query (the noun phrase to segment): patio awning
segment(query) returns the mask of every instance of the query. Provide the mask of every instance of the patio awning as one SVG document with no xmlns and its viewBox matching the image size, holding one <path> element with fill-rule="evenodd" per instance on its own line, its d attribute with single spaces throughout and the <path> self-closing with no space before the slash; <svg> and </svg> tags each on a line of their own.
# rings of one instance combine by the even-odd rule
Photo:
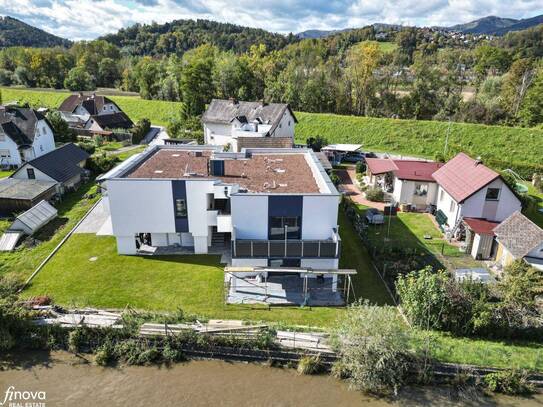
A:
<svg viewBox="0 0 543 407">
<path fill-rule="evenodd" d="M 362 145 L 358 144 L 331 144 L 333 145 L 328 145 L 322 148 L 321 151 L 326 151 L 345 152 L 353 152 L 358 151 L 361 147 L 362 149 Z"/>
</svg>

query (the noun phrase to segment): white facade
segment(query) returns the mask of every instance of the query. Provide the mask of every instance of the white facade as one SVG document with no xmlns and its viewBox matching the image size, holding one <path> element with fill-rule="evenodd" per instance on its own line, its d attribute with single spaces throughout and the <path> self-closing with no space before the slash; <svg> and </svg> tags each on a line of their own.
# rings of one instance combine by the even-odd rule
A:
<svg viewBox="0 0 543 407">
<path fill-rule="evenodd" d="M 19 166 L 25 162 L 29 161 L 55 149 L 55 142 L 53 132 L 45 120 L 37 120 L 34 131 L 34 138 L 31 146 L 20 147 L 11 139 L 9 135 L 4 133 L 0 127 L 0 166 Z"/>
<path fill-rule="evenodd" d="M 521 204 L 519 200 L 500 177 L 493 181 L 462 202 L 458 202 L 439 185 L 437 195 L 437 209 L 442 211 L 447 217 L 449 227 L 453 227 L 461 217 L 481 218 L 490 221 L 501 222 L 515 212 L 521 210 Z M 486 199 L 488 189 L 498 189 L 499 193 L 498 198 L 493 200 Z"/>
<path fill-rule="evenodd" d="M 230 123 L 203 122 L 204 136 L 205 144 L 220 146 L 231 146 L 232 151 L 238 151 L 237 140 L 238 137 L 266 137 L 264 136 L 275 137 L 290 138 L 294 141 L 295 119 L 287 108 L 281 118 L 279 123 L 271 133 L 269 133 L 272 126 L 268 124 L 246 123 L 241 123 L 235 119 Z"/>
<path fill-rule="evenodd" d="M 118 254 L 137 255 L 142 233 L 150 238 L 150 247 L 184 246 L 196 253 L 208 253 L 213 244 L 214 237 L 225 233 L 233 248 L 231 266 L 263 267 L 270 266 L 270 259 L 280 260 L 280 256 L 246 256 L 237 252 L 234 247 L 237 241 L 254 241 L 266 244 L 270 239 L 270 214 L 279 208 L 270 206 L 271 199 L 291 199 L 295 201 L 294 211 L 299 214 L 300 228 L 300 238 L 296 240 L 313 244 L 323 242 L 337 251 L 328 254 L 317 252 L 311 256 L 296 256 L 300 267 L 310 267 L 316 269 L 337 269 L 339 256 L 338 209 L 340 197 L 312 152 L 297 149 L 295 154 L 306 154 L 314 166 L 312 170 L 320 192 L 280 194 L 266 193 L 249 193 L 241 191 L 239 185 L 225 182 L 212 176 L 205 178 L 130 178 L 123 175 L 158 150 L 175 148 L 192 150 L 209 149 L 210 147 L 190 147 L 154 146 L 145 152 L 128 160 L 101 178 L 106 204 L 110 209 L 113 235 L 117 238 Z M 186 215 L 176 218 L 176 205 L 179 200 L 186 201 Z M 285 240 L 274 240 L 281 244 Z"/>
<path fill-rule="evenodd" d="M 435 203 L 438 187 L 435 182 L 421 181 L 403 180 L 394 176 L 393 187 L 394 188 L 393 193 L 394 202 L 400 204 L 409 204 L 416 207 L 418 209 L 425 209 L 427 206 Z"/>
</svg>

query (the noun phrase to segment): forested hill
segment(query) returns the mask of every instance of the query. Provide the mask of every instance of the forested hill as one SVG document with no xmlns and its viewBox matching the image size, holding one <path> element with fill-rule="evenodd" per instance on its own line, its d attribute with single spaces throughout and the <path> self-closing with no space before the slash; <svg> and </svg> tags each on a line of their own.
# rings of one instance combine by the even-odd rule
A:
<svg viewBox="0 0 543 407">
<path fill-rule="evenodd" d="M 286 36 L 269 32 L 265 30 L 206 20 L 176 20 L 165 24 L 137 24 L 127 28 L 120 29 L 117 33 L 105 35 L 103 39 L 122 48 L 131 55 L 166 55 L 172 53 L 180 54 L 188 50 L 204 44 L 212 44 L 224 51 L 233 51 L 237 53 L 247 52 L 253 44 L 265 44 L 268 50 L 278 50 L 298 39 L 292 34 Z"/>
<path fill-rule="evenodd" d="M 16 46 L 35 47 L 42 47 L 65 46 L 67 47 L 71 45 L 70 41 L 59 37 L 27 24 L 12 17 L 7 16 L 5 17 L 0 17 L 0 48 Z"/>
</svg>

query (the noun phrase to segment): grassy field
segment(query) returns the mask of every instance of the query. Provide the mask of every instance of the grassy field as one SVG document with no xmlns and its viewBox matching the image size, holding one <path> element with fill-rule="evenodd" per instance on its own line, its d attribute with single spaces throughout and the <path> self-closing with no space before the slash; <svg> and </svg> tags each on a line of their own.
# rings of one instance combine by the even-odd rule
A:
<svg viewBox="0 0 543 407">
<path fill-rule="evenodd" d="M 392 52 L 397 48 L 397 44 L 393 42 L 392 42 L 372 41 L 368 40 L 363 42 L 368 44 L 372 44 L 374 43 L 378 45 L 380 50 L 384 53 L 388 53 Z"/>
<path fill-rule="evenodd" d="M 0 179 L 3 178 L 8 177 L 14 172 L 11 170 L 4 171 L 0 170 Z"/>
<path fill-rule="evenodd" d="M 528 183 L 524 183 L 528 188 L 528 194 L 530 198 L 531 198 L 527 208 L 523 211 L 525 215 L 529 218 L 540 227 L 543 228 L 543 212 L 539 211 L 543 209 L 543 192 L 537 191 L 532 184 Z"/>
<path fill-rule="evenodd" d="M 296 112 L 299 123 L 296 128 L 296 141 L 303 144 L 309 137 L 319 135 L 325 137 L 331 143 L 351 143 L 362 144 L 365 150 L 383 151 L 406 155 L 413 155 L 431 158 L 437 153 L 443 153 L 449 124 L 445 122 L 386 119 Z M 521 170 L 526 166 L 525 175 L 531 176 L 534 171 L 532 167 L 539 167 L 541 173 L 543 168 L 543 129 L 532 129 L 457 123 L 451 123 L 448 145 L 448 155 L 463 151 L 474 157 L 481 156 L 488 165 L 501 169 L 513 167 Z"/>
<path fill-rule="evenodd" d="M 107 96 L 117 103 L 125 113 L 127 113 L 134 122 L 143 118 L 148 118 L 156 125 L 167 125 L 169 118 L 177 114 L 181 103 L 175 102 L 161 101 L 155 100 L 151 101 L 142 99 L 136 96 L 116 96 Z M 34 106 L 42 106 L 52 108 L 58 108 L 63 101 L 71 92 L 39 90 L 1 87 L 2 98 L 5 103 L 13 101 L 24 102 L 28 102 Z"/>
</svg>

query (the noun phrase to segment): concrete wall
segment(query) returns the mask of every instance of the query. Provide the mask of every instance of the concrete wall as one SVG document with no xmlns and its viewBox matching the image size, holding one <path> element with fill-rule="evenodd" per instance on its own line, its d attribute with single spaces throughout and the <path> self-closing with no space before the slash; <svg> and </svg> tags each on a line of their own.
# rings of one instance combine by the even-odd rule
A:
<svg viewBox="0 0 543 407">
<path fill-rule="evenodd" d="M 422 209 L 428 205 L 435 204 L 437 191 L 437 183 L 433 182 L 422 182 L 407 180 L 402 180 L 394 177 L 394 188 L 393 195 L 395 202 L 415 205 L 417 208 Z M 426 196 L 419 196 L 415 195 L 415 191 L 418 184 L 426 185 L 428 192 Z"/>
<path fill-rule="evenodd" d="M 2 156 L 0 159 L 0 164 L 4 165 L 17 166 L 21 165 L 21 158 L 19 153 L 17 144 L 8 136 L 3 133 L 0 133 L 0 152 Z"/>
<path fill-rule="evenodd" d="M 39 157 L 55 149 L 55 142 L 53 132 L 45 120 L 39 120 L 36 125 L 35 136 L 33 143 L 34 158 Z"/>
<path fill-rule="evenodd" d="M 464 201 L 462 207 L 462 216 L 466 217 L 483 218 L 492 221 L 500 222 L 504 220 L 516 211 L 521 210 L 521 204 L 514 194 L 501 179 L 497 179 Z M 486 201 L 487 188 L 500 188 L 500 193 L 498 201 Z"/>
<path fill-rule="evenodd" d="M 458 214 L 460 209 L 458 203 L 440 186 L 438 186 L 437 196 L 436 201 L 437 210 L 440 210 L 447 216 L 448 220 L 447 222 L 450 227 L 452 227 L 456 224 Z M 454 202 L 454 207 L 451 211 L 451 202 Z"/>
<path fill-rule="evenodd" d="M 319 196 L 303 196 L 303 203 L 302 228 L 302 239 L 307 240 L 324 240 L 332 237 L 332 228 L 337 228 L 339 197 L 328 195 L 323 195 Z"/>
<path fill-rule="evenodd" d="M 203 124 L 204 132 L 204 136 L 205 144 L 216 145 L 224 145 L 228 144 L 231 140 L 231 124 L 224 124 L 207 122 Z"/>
<path fill-rule="evenodd" d="M 274 131 L 272 135 L 274 137 L 289 137 L 294 138 L 295 128 L 295 122 L 293 117 L 288 109 L 284 113 L 279 124 Z"/>
<path fill-rule="evenodd" d="M 231 195 L 231 203 L 232 225 L 237 239 L 260 239 L 264 240 L 268 239 L 268 195 L 240 195 Z"/>
</svg>

